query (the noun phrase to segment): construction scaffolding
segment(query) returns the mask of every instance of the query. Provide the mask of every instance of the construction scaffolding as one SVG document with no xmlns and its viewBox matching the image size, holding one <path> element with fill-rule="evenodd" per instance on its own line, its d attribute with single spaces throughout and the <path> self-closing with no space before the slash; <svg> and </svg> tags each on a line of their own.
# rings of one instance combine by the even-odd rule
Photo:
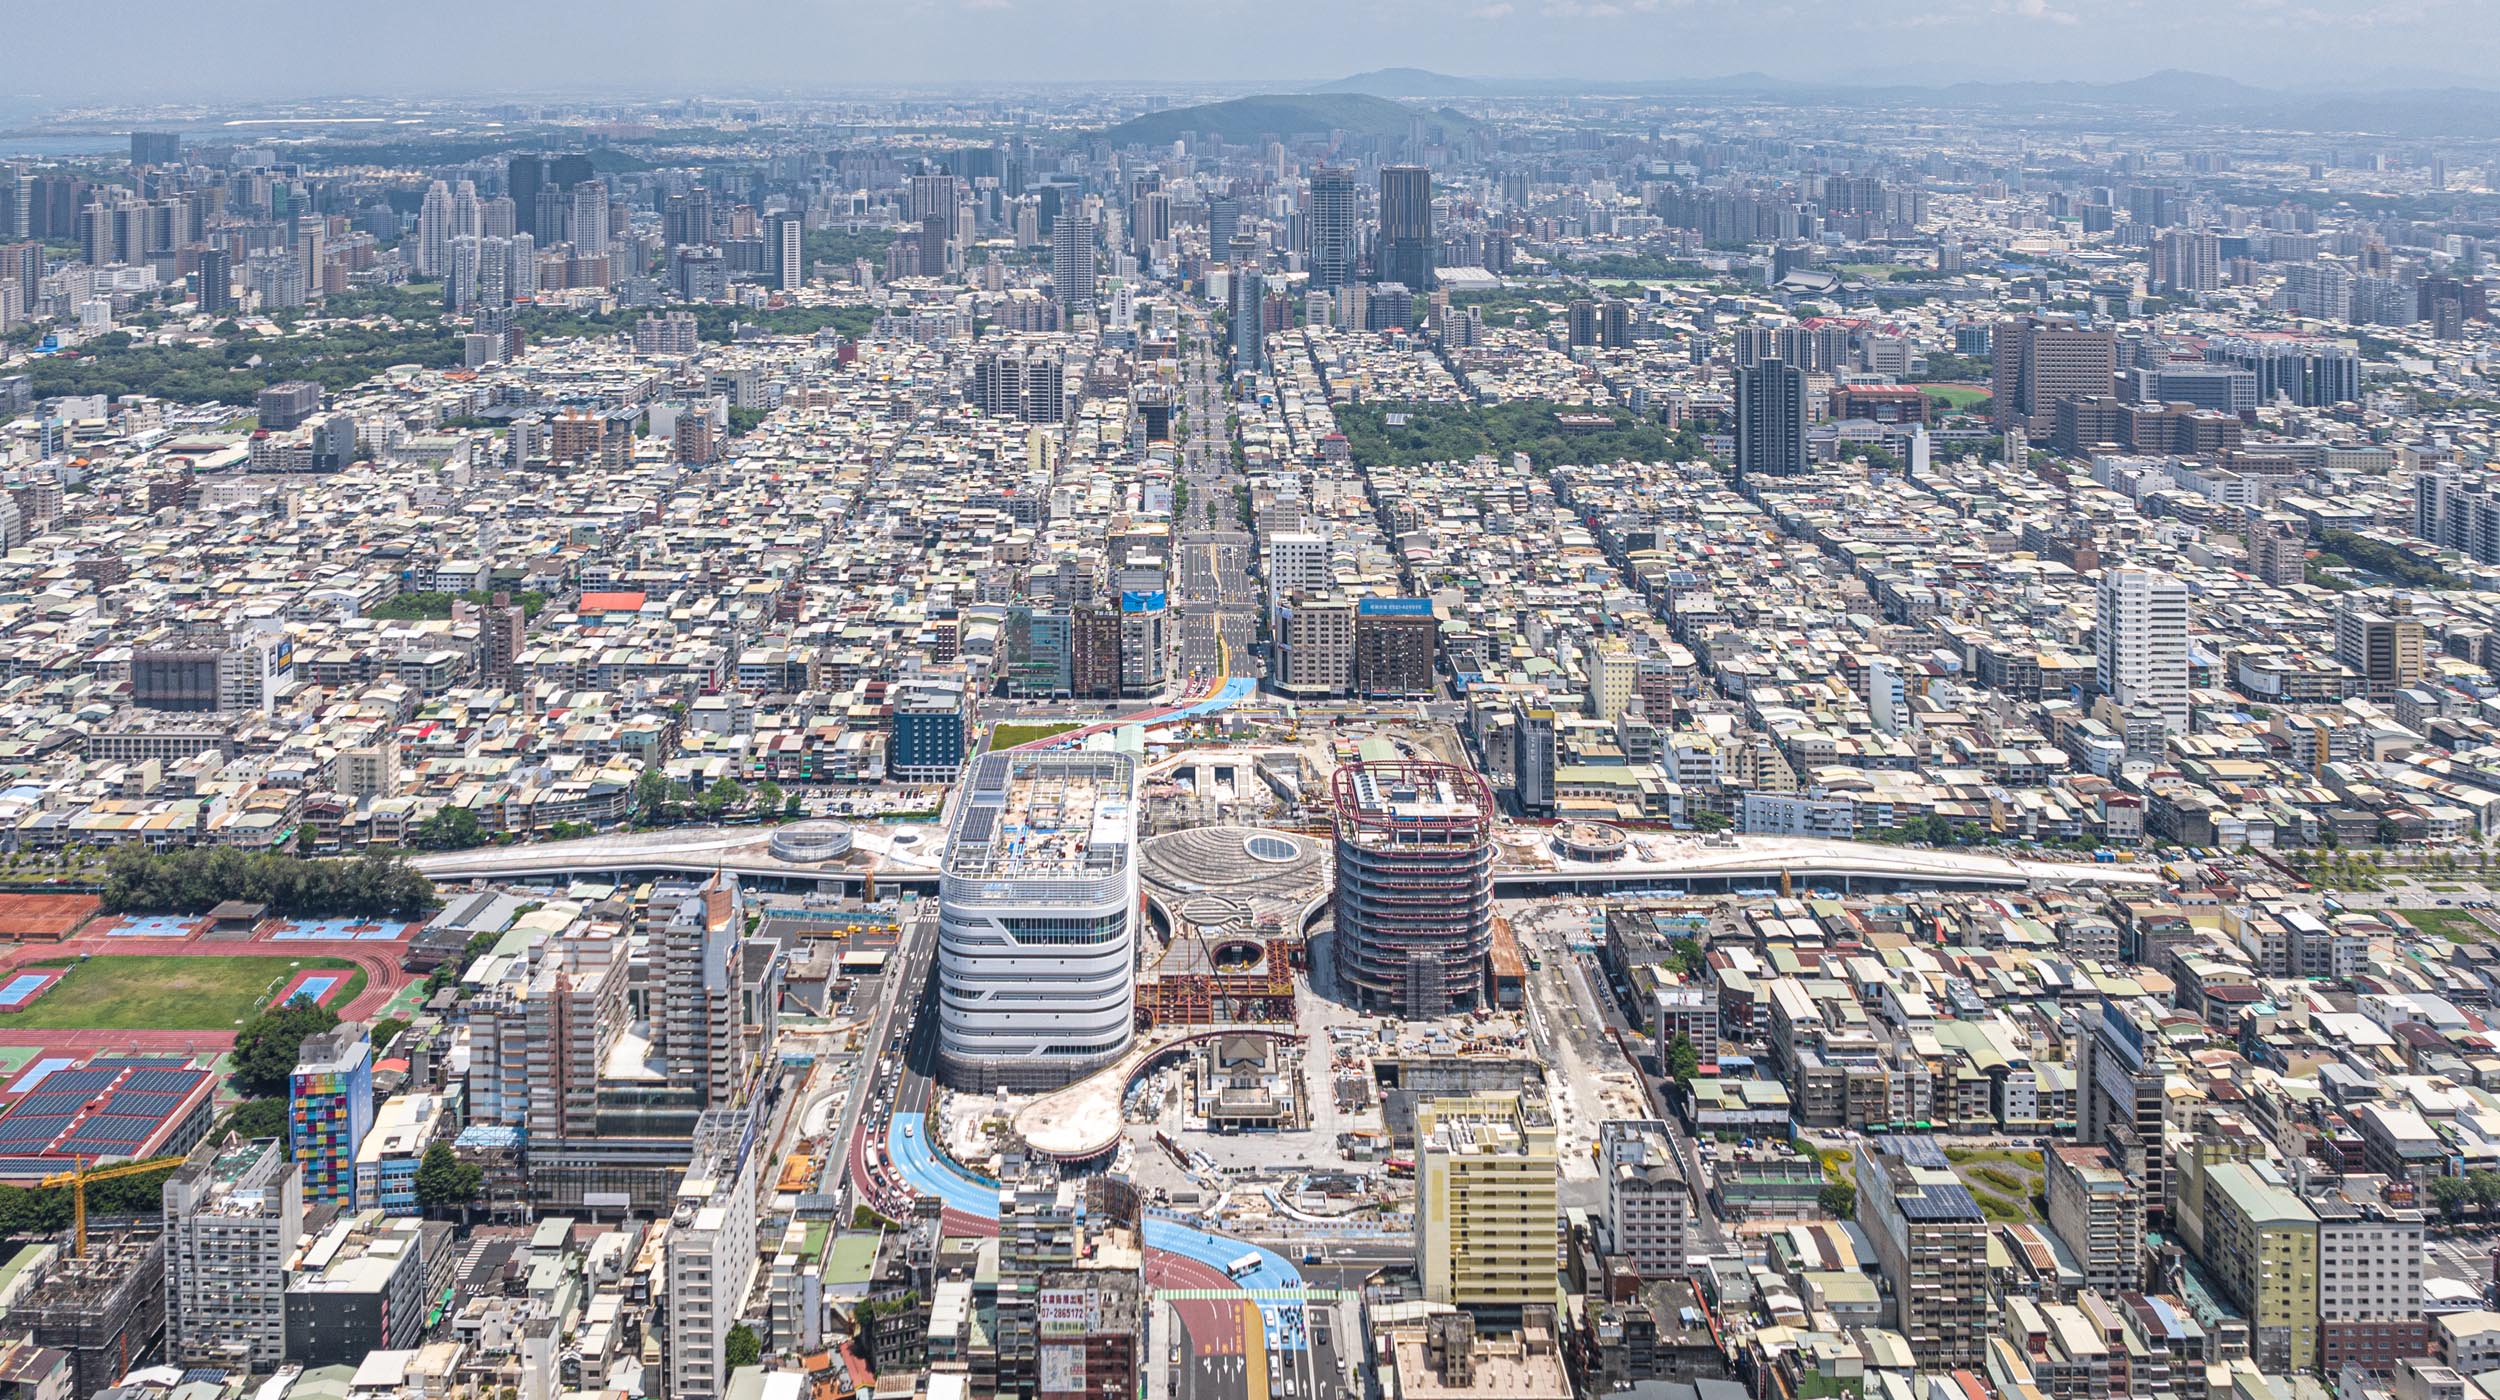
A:
<svg viewBox="0 0 2500 1400">
<path fill-rule="evenodd" d="M 1195 972 L 1171 974 L 1138 985 L 1137 1014 L 1139 1028 L 1289 1022 L 1294 1017 L 1294 940 L 1271 936 L 1264 941 L 1262 958 L 1255 968 L 1240 972 Z"/>
<path fill-rule="evenodd" d="M 127 1372 L 154 1361 L 159 1351 L 165 1324 L 164 1245 L 159 1233 L 135 1229 L 119 1233 L 92 1232 L 86 1258 L 75 1258 L 65 1249 L 38 1269 L 7 1314 L 6 1326 L 28 1331 L 36 1344 L 69 1351 L 75 1371 L 74 1394 L 91 1395 L 118 1384 Z"/>
</svg>

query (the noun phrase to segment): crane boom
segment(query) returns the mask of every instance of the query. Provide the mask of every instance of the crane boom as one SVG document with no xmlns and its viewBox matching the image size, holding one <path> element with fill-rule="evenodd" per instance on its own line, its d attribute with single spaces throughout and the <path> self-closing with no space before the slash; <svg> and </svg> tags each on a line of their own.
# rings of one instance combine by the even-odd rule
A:
<svg viewBox="0 0 2500 1400">
<path fill-rule="evenodd" d="M 74 1207 L 74 1257 L 84 1258 L 86 1254 L 86 1188 L 89 1183 L 114 1180 L 167 1169 L 184 1160 L 178 1156 L 164 1156 L 143 1160 L 126 1162 L 98 1169 L 88 1168 L 83 1162 L 71 1171 L 48 1175 L 38 1183 L 43 1189 L 67 1185 L 72 1188 Z"/>
</svg>

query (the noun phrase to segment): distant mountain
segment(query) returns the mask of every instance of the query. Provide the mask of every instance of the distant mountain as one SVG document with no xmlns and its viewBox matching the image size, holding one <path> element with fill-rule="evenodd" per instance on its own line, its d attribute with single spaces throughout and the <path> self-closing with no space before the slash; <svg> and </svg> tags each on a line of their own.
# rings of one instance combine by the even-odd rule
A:
<svg viewBox="0 0 2500 1400">
<path fill-rule="evenodd" d="M 1496 86 L 1481 80 L 1456 77 L 1411 67 L 1395 67 L 1358 74 L 1313 87 L 1314 93 L 1357 93 L 1388 98 L 1416 98 L 1490 95 Z"/>
<path fill-rule="evenodd" d="M 1260 95 L 1209 104 L 1148 113 L 1104 130 L 1103 137 L 1114 144 L 1158 145 L 1195 135 L 1214 135 L 1229 143 L 1335 130 L 1376 137 L 1403 136 L 1419 117 L 1449 125 L 1470 126 L 1473 120 L 1456 113 L 1413 107 L 1361 92 L 1332 93 Z"/>
<path fill-rule="evenodd" d="M 2256 88 L 2225 77 L 2179 70 L 2165 70 L 2136 79 L 2113 83 L 2065 82 L 1957 83 L 1939 90 L 1943 96 L 2000 104 L 2033 102 L 2084 105 L 2135 106 L 2173 110 L 2201 110 L 2242 106 L 2281 100 L 2285 94 Z"/>
<path fill-rule="evenodd" d="M 1878 85 L 1784 79 L 1753 71 L 1708 78 L 1650 79 L 1460 77 L 1407 67 L 1361 73 L 1320 86 L 1319 94 L 1449 98 L 1617 96 L 1875 107 L 2108 107 L 2230 118 L 2255 125 L 2310 130 L 2367 130 L 2402 136 L 2483 135 L 2500 123 L 2500 92 L 2480 82 L 2428 69 L 2406 72 L 2383 70 L 2334 85 L 2292 84 L 2280 89 L 2257 87 L 2225 76 L 2169 69 L 2123 81 L 1900 82 Z"/>
</svg>

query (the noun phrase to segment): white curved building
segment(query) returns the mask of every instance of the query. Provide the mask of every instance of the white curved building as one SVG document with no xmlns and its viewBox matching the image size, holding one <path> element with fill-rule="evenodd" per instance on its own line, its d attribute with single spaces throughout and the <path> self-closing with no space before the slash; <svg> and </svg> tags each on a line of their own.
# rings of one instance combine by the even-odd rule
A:
<svg viewBox="0 0 2500 1400">
<path fill-rule="evenodd" d="M 1041 752 L 986 753 L 973 765 L 950 828 L 941 881 L 938 963 L 939 1072 L 959 1089 L 1035 1091 L 1059 1087 L 1118 1059 L 1132 1040 L 1139 879 L 1135 860 L 1137 763 L 1122 753 Z"/>
</svg>

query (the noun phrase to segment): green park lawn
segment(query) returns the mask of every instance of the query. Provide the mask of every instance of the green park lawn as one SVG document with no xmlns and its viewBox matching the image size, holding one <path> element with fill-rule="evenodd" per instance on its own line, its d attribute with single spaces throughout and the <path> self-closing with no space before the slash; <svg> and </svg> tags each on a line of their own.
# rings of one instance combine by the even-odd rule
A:
<svg viewBox="0 0 2500 1400">
<path fill-rule="evenodd" d="M 326 1003 L 336 1009 L 348 1005 L 365 986 L 365 974 L 346 959 L 263 956 L 184 956 L 103 954 L 82 960 L 53 958 L 38 966 L 70 968 L 66 975 L 23 1011 L 0 1014 L 0 1029 L 228 1030 L 261 1011 L 299 970 L 347 971 L 347 984 Z"/>
<path fill-rule="evenodd" d="M 2490 935 L 2488 929 L 2471 911 L 2449 908 L 2396 909 L 2398 916 L 2427 934 L 2465 944 Z"/>
<path fill-rule="evenodd" d="M 1009 722 L 996 725 L 991 732 L 989 747 L 993 751 L 1010 749 L 1072 731 L 1080 726 L 1072 723 L 1050 722 L 1028 723 Z"/>
</svg>

